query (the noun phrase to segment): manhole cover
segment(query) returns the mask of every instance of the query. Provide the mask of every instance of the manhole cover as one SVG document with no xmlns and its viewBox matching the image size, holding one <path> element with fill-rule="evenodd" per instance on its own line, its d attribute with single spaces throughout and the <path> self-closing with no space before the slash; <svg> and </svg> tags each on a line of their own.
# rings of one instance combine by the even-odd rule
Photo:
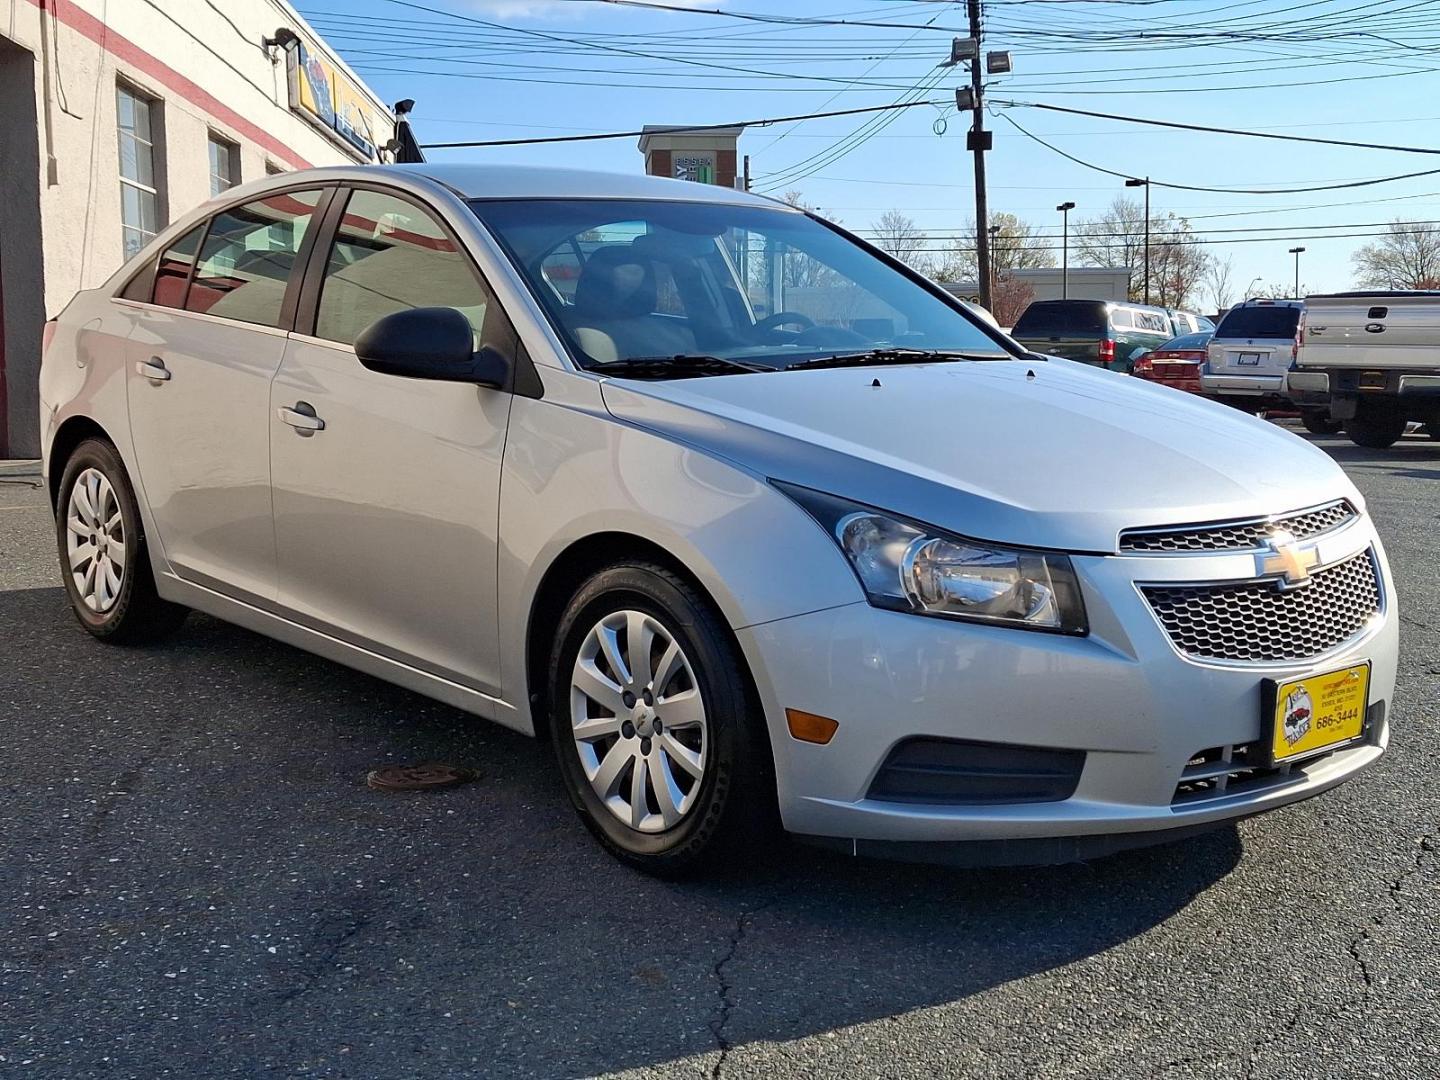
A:
<svg viewBox="0 0 1440 1080">
<path fill-rule="evenodd" d="M 441 763 L 424 763 L 425 764 L 387 766 L 370 771 L 367 776 L 367 785 L 376 790 L 392 792 L 430 790 L 456 786 L 477 779 L 476 771 Z"/>
</svg>

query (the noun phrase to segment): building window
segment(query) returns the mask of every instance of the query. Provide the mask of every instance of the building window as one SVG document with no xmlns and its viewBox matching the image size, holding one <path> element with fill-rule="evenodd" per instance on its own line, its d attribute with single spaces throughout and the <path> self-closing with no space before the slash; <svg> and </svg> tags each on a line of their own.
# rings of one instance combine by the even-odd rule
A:
<svg viewBox="0 0 1440 1080">
<path fill-rule="evenodd" d="M 238 184 L 240 179 L 239 160 L 239 148 L 235 144 L 212 133 L 208 141 L 210 172 L 210 188 L 212 197 Z"/>
<path fill-rule="evenodd" d="M 124 256 L 128 261 L 156 235 L 160 222 L 159 196 L 155 165 L 155 144 L 158 104 L 121 84 L 117 89 L 117 112 L 122 228 Z"/>
</svg>

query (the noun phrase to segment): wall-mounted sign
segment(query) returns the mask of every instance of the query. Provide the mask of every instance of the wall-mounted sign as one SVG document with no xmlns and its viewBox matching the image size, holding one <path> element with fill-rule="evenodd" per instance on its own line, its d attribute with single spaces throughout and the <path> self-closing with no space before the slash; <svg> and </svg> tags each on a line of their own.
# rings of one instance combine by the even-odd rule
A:
<svg viewBox="0 0 1440 1080">
<path fill-rule="evenodd" d="M 291 108 L 320 126 L 332 131 L 370 160 L 375 160 L 377 150 L 372 114 L 367 98 L 352 81 L 327 60 L 301 42 L 287 49 L 287 70 Z"/>
</svg>

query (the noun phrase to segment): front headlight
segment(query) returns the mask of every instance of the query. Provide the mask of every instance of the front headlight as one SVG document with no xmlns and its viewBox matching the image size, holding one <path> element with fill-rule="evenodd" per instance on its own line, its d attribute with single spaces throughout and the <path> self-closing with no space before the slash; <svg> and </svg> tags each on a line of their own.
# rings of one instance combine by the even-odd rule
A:
<svg viewBox="0 0 1440 1080">
<path fill-rule="evenodd" d="M 775 486 L 805 509 L 837 542 L 872 604 L 896 610 L 1070 634 L 1086 634 L 1087 625 L 1079 587 L 1068 555 L 1007 547 L 960 538 L 901 517 L 808 489 L 772 480 Z"/>
</svg>

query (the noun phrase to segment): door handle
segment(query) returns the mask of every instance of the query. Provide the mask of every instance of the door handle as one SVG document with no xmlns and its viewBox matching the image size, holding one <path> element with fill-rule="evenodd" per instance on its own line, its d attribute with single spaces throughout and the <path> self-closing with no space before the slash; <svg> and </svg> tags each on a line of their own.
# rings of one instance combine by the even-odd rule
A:
<svg viewBox="0 0 1440 1080">
<path fill-rule="evenodd" d="M 159 357 L 153 357 L 146 361 L 136 361 L 135 368 L 137 374 L 156 382 L 170 381 L 172 375 Z"/>
<path fill-rule="evenodd" d="M 277 411 L 279 419 L 284 423 L 296 429 L 297 433 L 303 436 L 309 436 L 325 429 L 325 422 L 316 415 L 313 406 L 306 402 L 300 401 L 293 407 L 280 407 Z"/>
</svg>

